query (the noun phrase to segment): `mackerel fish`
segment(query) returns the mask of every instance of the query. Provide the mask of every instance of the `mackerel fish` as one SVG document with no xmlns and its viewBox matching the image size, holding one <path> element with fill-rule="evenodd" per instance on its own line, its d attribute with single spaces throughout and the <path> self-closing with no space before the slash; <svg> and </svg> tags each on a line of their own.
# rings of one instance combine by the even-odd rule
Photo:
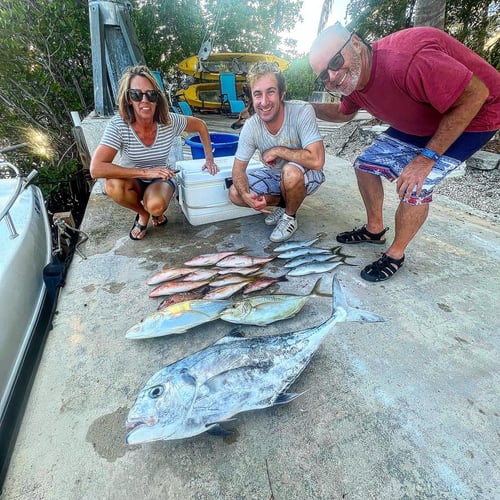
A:
<svg viewBox="0 0 500 500">
<path fill-rule="evenodd" d="M 327 254 L 310 254 L 297 257 L 286 262 L 283 267 L 288 268 L 293 268 L 298 266 L 315 262 L 333 261 L 333 259 L 342 259 L 343 257 L 337 254 L 325 253 Z"/>
<path fill-rule="evenodd" d="M 326 294 L 319 291 L 321 277 L 315 284 L 311 292 L 307 295 L 277 294 L 261 295 L 244 299 L 240 301 L 234 302 L 221 312 L 220 319 L 233 323 L 260 326 L 264 326 L 274 322 L 290 318 L 298 314 L 311 297 L 330 297 L 330 294 Z"/>
<path fill-rule="evenodd" d="M 326 236 L 326 233 L 318 233 L 316 237 L 312 239 L 308 240 L 290 240 L 286 242 L 279 245 L 273 249 L 273 252 L 284 252 L 292 249 L 306 247 L 310 246 L 317 242 L 322 237 Z"/>
<path fill-rule="evenodd" d="M 176 303 L 166 307 L 149 315 L 142 321 L 130 328 L 126 334 L 126 338 L 133 339 L 142 339 L 183 333 L 194 327 L 217 319 L 222 311 L 231 303 L 230 301 L 218 300 L 195 299 Z"/>
<path fill-rule="evenodd" d="M 206 432 L 225 432 L 221 425 L 240 413 L 287 403 L 300 395 L 286 392 L 308 364 L 326 336 L 333 330 L 336 323 L 347 321 L 373 322 L 384 321 L 382 317 L 348 306 L 338 280 L 333 278 L 333 312 L 328 320 L 316 327 L 280 335 L 246 338 L 227 336 L 204 349 L 194 353 L 167 366 L 152 376 L 139 393 L 128 415 L 126 422 L 127 429 L 126 442 L 131 445 L 159 440 L 170 440 L 188 438 Z"/>
<path fill-rule="evenodd" d="M 307 247 L 292 249 L 288 251 L 279 254 L 276 256 L 280 259 L 292 259 L 301 256 L 312 254 L 330 254 L 335 255 L 342 246 L 336 246 L 329 249 L 322 248 L 316 247 Z"/>
<path fill-rule="evenodd" d="M 332 262 L 331 261 L 319 262 L 313 262 L 302 265 L 291 269 L 287 274 L 287 276 L 303 276 L 311 274 L 323 273 L 331 271 L 340 265 L 344 264 L 349 265 L 351 264 L 346 264 L 344 259 Z"/>
</svg>

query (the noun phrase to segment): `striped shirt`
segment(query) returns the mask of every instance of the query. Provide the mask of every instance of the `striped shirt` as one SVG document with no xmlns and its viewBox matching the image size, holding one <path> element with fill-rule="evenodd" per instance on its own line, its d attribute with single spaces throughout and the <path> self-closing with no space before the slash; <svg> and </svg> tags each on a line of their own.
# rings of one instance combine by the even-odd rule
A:
<svg viewBox="0 0 500 500">
<path fill-rule="evenodd" d="M 146 146 L 137 135 L 130 124 L 123 120 L 121 116 L 115 115 L 109 122 L 102 137 L 100 143 L 118 151 L 120 155 L 119 160 L 120 165 L 126 167 L 146 168 L 161 167 L 167 166 L 172 145 L 174 139 L 180 135 L 187 125 L 187 119 L 185 115 L 170 113 L 171 124 L 168 126 L 161 124 L 157 124 L 157 128 L 156 137 L 152 145 Z"/>
</svg>

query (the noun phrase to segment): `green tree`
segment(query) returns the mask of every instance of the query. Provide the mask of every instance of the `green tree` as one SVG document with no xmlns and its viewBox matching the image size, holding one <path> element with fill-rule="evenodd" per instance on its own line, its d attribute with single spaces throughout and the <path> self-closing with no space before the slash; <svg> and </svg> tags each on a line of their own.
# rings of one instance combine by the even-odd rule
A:
<svg viewBox="0 0 500 500">
<path fill-rule="evenodd" d="M 286 99 L 308 100 L 309 97 L 313 89 L 316 75 L 313 72 L 311 68 L 307 57 L 302 57 L 304 58 L 293 60 L 285 74 L 287 83 L 287 88 Z"/>
<path fill-rule="evenodd" d="M 153 69 L 161 69 L 165 74 L 169 72 L 174 65 L 183 59 L 198 52 L 205 27 L 204 17 L 198 0 L 146 0 L 148 1 L 136 2 L 137 6 L 133 9 L 131 17 L 135 30 L 148 65 Z"/>
<path fill-rule="evenodd" d="M 0 10 L 0 134 L 12 141 L 24 141 L 19 135 L 20 128 L 31 127 L 41 129 L 48 134 L 54 147 L 63 155 L 70 149 L 73 139 L 71 135 L 71 111 L 78 110 L 84 113 L 91 110 L 93 102 L 91 59 L 89 41 L 88 5 L 86 0 L 27 0 L 21 1 L 2 1 Z"/>
<path fill-rule="evenodd" d="M 446 0 L 444 30 L 476 52 L 498 69 L 500 68 L 500 41 L 498 37 L 498 31 L 500 27 L 500 19 L 498 15 L 498 2 L 490 0 Z M 421 23 L 426 12 L 420 11 L 419 16 L 415 17 L 416 0 L 350 0 L 346 12 L 349 22 L 348 27 L 357 31 L 369 40 L 373 40 L 407 27 L 413 26 L 415 22 Z M 435 23 L 442 17 L 442 9 L 438 10 Z M 442 6 L 442 2 L 437 2 L 437 4 Z"/>
<path fill-rule="evenodd" d="M 213 36 L 213 47 L 215 51 L 268 53 L 286 57 L 295 54 L 295 43 L 289 39 L 282 39 L 278 33 L 291 30 L 299 18 L 303 0 L 266 0 L 243 2 L 239 0 L 206 0 L 205 5 L 205 17 L 204 21 L 208 30 L 208 34 Z"/>
</svg>

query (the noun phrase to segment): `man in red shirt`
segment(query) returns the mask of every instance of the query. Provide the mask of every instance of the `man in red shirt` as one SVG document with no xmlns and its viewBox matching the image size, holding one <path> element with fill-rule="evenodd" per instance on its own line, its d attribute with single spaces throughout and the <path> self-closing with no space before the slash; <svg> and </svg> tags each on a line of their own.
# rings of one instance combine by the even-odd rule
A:
<svg viewBox="0 0 500 500">
<path fill-rule="evenodd" d="M 337 23 L 322 32 L 314 42 L 309 55 L 311 67 L 327 90 L 343 95 L 340 103 L 312 103 L 319 118 L 327 121 L 344 122 L 351 120 L 361 107 L 391 126 L 356 159 L 354 166 L 361 195 L 366 209 L 367 223 L 362 227 L 337 235 L 337 241 L 347 244 L 370 243 L 385 244 L 383 216 L 383 189 L 381 176 L 395 182 L 400 201 L 395 217 L 395 238 L 382 257 L 362 270 L 361 276 L 368 281 L 382 281 L 390 278 L 403 265 L 406 248 L 426 220 L 434 187 L 462 162 L 484 146 L 500 127 L 500 73 L 471 50 L 441 30 L 427 27 L 416 27 L 397 32 L 368 45 L 355 33 L 351 33 Z"/>
</svg>

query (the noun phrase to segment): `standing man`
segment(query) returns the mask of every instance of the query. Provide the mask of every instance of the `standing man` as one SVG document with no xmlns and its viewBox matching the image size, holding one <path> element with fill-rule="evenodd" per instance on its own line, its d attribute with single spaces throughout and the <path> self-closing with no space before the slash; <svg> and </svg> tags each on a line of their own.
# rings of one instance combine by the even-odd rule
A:
<svg viewBox="0 0 500 500">
<path fill-rule="evenodd" d="M 254 64 L 250 69 L 247 78 L 251 93 L 255 114 L 245 122 L 241 132 L 232 172 L 233 183 L 229 192 L 230 201 L 239 206 L 248 206 L 267 215 L 264 222 L 268 225 L 276 225 L 270 237 L 270 241 L 277 242 L 287 240 L 298 228 L 296 213 L 306 196 L 314 193 L 324 181 L 323 167 L 325 158 L 324 145 L 318 129 L 314 110 L 310 104 L 300 101 L 284 101 L 286 86 L 284 77 L 276 64 L 263 62 Z M 257 149 L 265 168 L 255 170 L 247 174 L 246 169 L 249 162 Z M 268 211 L 267 206 L 277 206 L 274 212 Z"/>
<path fill-rule="evenodd" d="M 313 104 L 318 117 L 333 122 L 350 121 L 361 107 L 391 127 L 357 158 L 354 164 L 359 189 L 366 209 L 367 223 L 362 227 L 337 235 L 337 241 L 347 244 L 370 243 L 385 244 L 383 216 L 383 189 L 381 176 L 395 182 L 400 201 L 395 217 L 395 238 L 382 257 L 362 270 L 361 277 L 369 281 L 383 281 L 394 275 L 404 262 L 406 248 L 426 220 L 434 187 L 462 162 L 484 146 L 494 135 L 500 124 L 500 73 L 475 53 L 441 30 L 428 27 L 416 27 L 397 32 L 368 45 L 355 33 L 351 33 L 337 23 L 322 32 L 314 42 L 309 57 L 311 67 L 327 90 L 342 94 L 341 103 Z"/>
</svg>

